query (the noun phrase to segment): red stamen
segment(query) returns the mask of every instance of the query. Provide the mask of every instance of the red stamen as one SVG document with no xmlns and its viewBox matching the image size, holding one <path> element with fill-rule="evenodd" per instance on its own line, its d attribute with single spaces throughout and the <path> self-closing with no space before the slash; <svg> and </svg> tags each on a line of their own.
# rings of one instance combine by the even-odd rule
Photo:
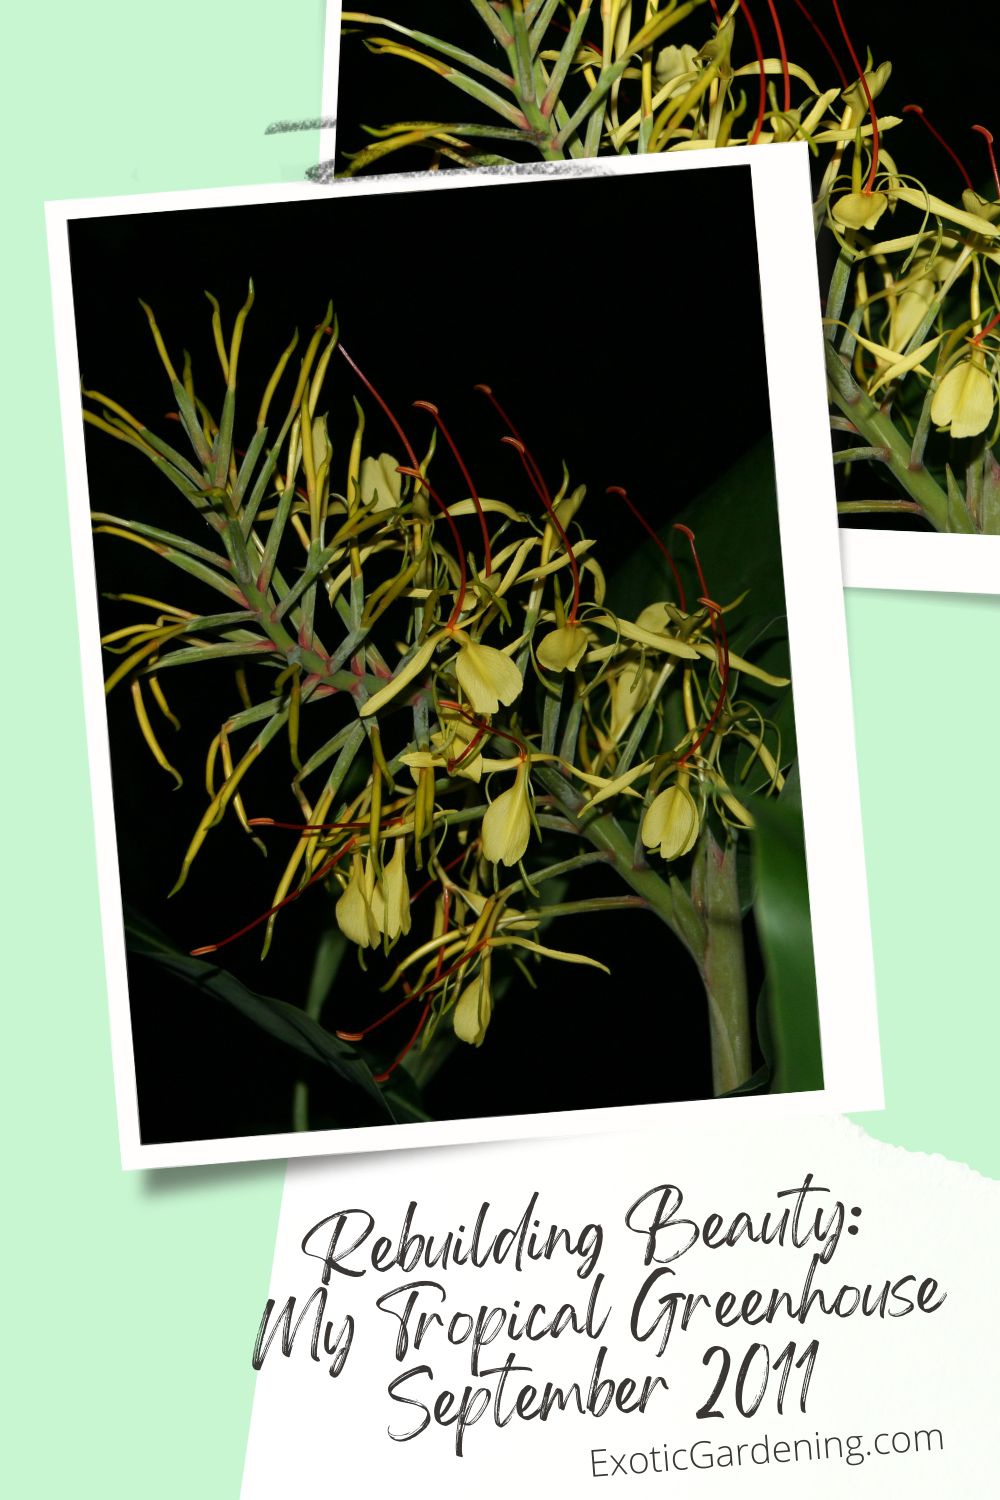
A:
<svg viewBox="0 0 1000 1500">
<path fill-rule="evenodd" d="M 783 112 L 788 113 L 790 109 L 790 75 L 788 67 L 787 52 L 782 29 L 778 17 L 774 0 L 767 0 L 769 10 L 777 39 L 782 69 L 783 85 Z"/>
<path fill-rule="evenodd" d="M 527 753 L 527 745 L 514 734 L 490 723 L 478 717 L 466 707 L 454 701 L 441 699 L 438 706 L 452 712 L 456 712 L 469 723 L 483 732 L 506 740 L 516 745 L 520 751 L 522 759 Z"/>
<path fill-rule="evenodd" d="M 334 1034 L 342 1040 L 352 1042 L 359 1042 L 393 1018 L 409 1005 L 415 997 L 408 984 L 404 984 L 405 998 L 375 1020 L 360 1030 L 354 1032 L 337 1029 Z"/>
<path fill-rule="evenodd" d="M 717 0 L 710 0 L 710 7 L 712 11 L 714 20 L 717 27 L 721 25 L 721 15 L 717 4 Z"/>
<path fill-rule="evenodd" d="M 993 151 L 994 138 L 991 132 L 983 126 L 976 124 L 971 127 L 973 131 L 977 132 L 985 139 L 998 200 L 1000 200 L 1000 175 L 998 175 L 997 163 Z"/>
<path fill-rule="evenodd" d="M 1000 323 L 1000 311 L 990 319 L 990 320 L 979 333 L 969 340 L 970 343 L 977 344 Z"/>
<path fill-rule="evenodd" d="M 467 582 L 465 555 L 457 525 L 447 506 L 417 467 L 401 465 L 397 467 L 398 472 L 414 478 L 426 489 L 443 514 L 451 532 L 459 569 L 459 582 L 454 605 L 446 626 L 449 630 L 454 629 L 464 606 Z"/>
<path fill-rule="evenodd" d="M 679 607 L 686 611 L 686 601 L 684 588 L 675 562 L 669 549 L 643 514 L 631 500 L 624 488 L 619 486 L 609 486 L 606 492 L 619 495 L 623 500 L 633 515 L 665 557 L 673 575 L 678 596 Z"/>
<path fill-rule="evenodd" d="M 759 93 L 758 110 L 753 132 L 749 140 L 750 145 L 756 144 L 760 135 L 766 113 L 766 79 L 763 52 L 760 36 L 746 0 L 739 0 L 740 7 L 745 17 L 752 36 L 759 72 Z"/>
<path fill-rule="evenodd" d="M 549 497 L 547 504 L 551 504 L 548 489 L 538 463 L 504 408 L 500 404 L 490 387 L 484 384 L 474 386 L 476 391 L 485 395 L 499 415 L 513 437 L 523 445 L 525 462 L 530 465 L 530 477 L 537 494 L 544 500 Z"/>
<path fill-rule="evenodd" d="M 462 862 L 468 853 L 468 849 L 464 849 L 441 868 L 442 873 L 448 873 Z M 437 878 L 432 878 L 424 883 L 411 898 L 411 905 L 429 890 L 438 884 Z"/>
<path fill-rule="evenodd" d="M 442 969 L 442 953 L 439 952 L 434 973 L 424 986 L 416 990 L 411 990 L 408 984 L 403 984 L 406 991 L 404 999 L 383 1015 L 358 1032 L 336 1031 L 336 1035 L 344 1040 L 355 1042 L 361 1040 L 393 1018 L 414 1001 L 422 999 L 427 992 L 449 978 L 456 972 L 463 968 L 474 956 L 488 946 L 491 938 L 483 938 L 469 950 L 465 950 L 456 961 L 446 970 Z M 446 913 L 450 893 L 446 887 L 444 893 Z"/>
<path fill-rule="evenodd" d="M 478 729 L 460 755 L 447 761 L 447 768 L 450 773 L 472 754 L 477 748 L 485 736 L 489 731 L 487 725 Z"/>
<path fill-rule="evenodd" d="M 695 740 L 678 762 L 678 766 L 683 765 L 700 748 L 717 723 L 727 698 L 730 669 L 728 638 L 725 628 L 721 607 L 709 597 L 707 585 L 696 547 L 694 533 L 683 523 L 675 523 L 674 529 L 680 531 L 687 538 L 703 595 L 698 601 L 709 611 L 720 679 L 720 691 L 715 705 L 704 727 Z"/>
<path fill-rule="evenodd" d="M 424 1007 L 416 1027 L 408 1042 L 387 1069 L 381 1073 L 373 1076 L 373 1081 L 377 1084 L 384 1084 L 403 1061 L 418 1039 L 424 1026 L 431 1007 L 429 1001 Z"/>
<path fill-rule="evenodd" d="M 415 407 L 430 412 L 437 426 L 444 436 L 457 462 L 470 493 L 479 521 L 483 539 L 484 553 L 484 570 L 486 577 L 492 573 L 492 559 L 490 538 L 486 518 L 476 489 L 468 470 L 458 449 L 436 406 L 429 402 L 419 400 L 412 403 Z"/>
<path fill-rule="evenodd" d="M 204 945 L 190 951 L 190 956 L 200 956 L 214 952 L 234 942 L 268 920 L 284 908 L 300 897 L 306 890 L 325 877 L 356 844 L 356 839 L 351 839 L 327 861 L 305 884 L 254 919 L 236 932 L 216 943 Z"/>
<path fill-rule="evenodd" d="M 872 156 L 870 168 L 863 191 L 870 195 L 877 170 L 879 154 L 879 135 L 877 118 L 871 93 L 864 70 L 855 51 L 842 16 L 838 0 L 831 0 L 843 38 L 846 44 L 865 96 L 872 125 Z"/>
<path fill-rule="evenodd" d="M 837 73 L 841 87 L 845 91 L 848 86 L 848 79 L 834 49 L 825 33 L 802 0 L 795 0 L 795 4 L 811 25 L 828 55 Z"/>
<path fill-rule="evenodd" d="M 403 430 L 401 425 L 385 400 L 372 384 L 349 354 L 342 344 L 338 344 L 338 350 L 370 393 L 378 403 L 389 420 L 400 439 L 414 468 L 420 469 L 416 455 Z"/>
<path fill-rule="evenodd" d="M 530 481 L 543 505 L 567 555 L 572 577 L 572 601 L 566 624 L 574 626 L 576 622 L 580 596 L 580 575 L 576 558 L 567 534 L 558 517 L 547 488 L 541 480 L 534 460 L 529 460 L 528 453 L 522 441 L 517 437 L 505 436 L 500 439 L 517 451 Z"/>
<path fill-rule="evenodd" d="M 908 104 L 903 107 L 903 112 L 916 114 L 921 120 L 935 140 L 941 145 L 951 158 L 958 168 L 968 188 L 973 191 L 973 185 L 969 174 L 959 156 L 942 134 L 932 123 L 921 106 L 914 104 Z"/>
<path fill-rule="evenodd" d="M 447 508 L 434 491 L 421 471 L 416 455 L 399 422 L 384 399 L 352 359 L 342 344 L 337 345 L 339 351 L 384 411 L 401 440 L 411 461 L 411 467 L 397 466 L 398 472 L 410 475 L 429 492 L 444 514 L 452 533 L 457 555 L 460 573 L 460 583 L 455 605 L 447 627 L 452 629 L 463 608 L 466 585 L 466 572 L 464 552 L 457 527 Z"/>
</svg>

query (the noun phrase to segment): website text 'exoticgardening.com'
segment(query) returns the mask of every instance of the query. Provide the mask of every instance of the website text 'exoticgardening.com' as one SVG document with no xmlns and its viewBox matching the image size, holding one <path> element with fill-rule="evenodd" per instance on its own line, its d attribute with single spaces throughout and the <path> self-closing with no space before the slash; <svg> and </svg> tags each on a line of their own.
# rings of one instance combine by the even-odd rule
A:
<svg viewBox="0 0 1000 1500">
<path fill-rule="evenodd" d="M 869 1438 L 858 1434 L 821 1436 L 818 1432 L 809 1437 L 776 1441 L 765 1435 L 755 1441 L 730 1444 L 701 1439 L 687 1446 L 672 1447 L 668 1442 L 645 1450 L 618 1453 L 606 1448 L 591 1448 L 589 1457 L 591 1478 L 625 1478 L 703 1470 L 752 1468 L 772 1465 L 838 1462 L 857 1467 L 871 1458 L 943 1451 L 943 1435 L 939 1429 L 919 1429 L 914 1431 L 880 1432 Z"/>
</svg>

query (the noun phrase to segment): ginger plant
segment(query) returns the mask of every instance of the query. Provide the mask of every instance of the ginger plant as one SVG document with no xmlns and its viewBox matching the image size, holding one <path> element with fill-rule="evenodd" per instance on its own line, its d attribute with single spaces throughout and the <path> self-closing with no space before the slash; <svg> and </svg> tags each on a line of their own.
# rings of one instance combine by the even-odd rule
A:
<svg viewBox="0 0 1000 1500">
<path fill-rule="evenodd" d="M 413 27 L 413 6 L 397 7 L 396 19 L 353 9 L 344 10 L 343 66 L 349 68 L 360 38 L 375 55 L 406 59 L 464 96 L 459 119 L 403 121 L 364 127 L 373 140 L 348 158 L 347 175 L 422 149 L 435 165 L 497 165 L 514 160 L 549 160 L 807 142 L 816 164 L 815 219 L 826 286 L 823 324 L 841 512 L 890 515 L 941 531 L 1000 534 L 999 379 L 1000 364 L 1000 182 L 989 128 L 972 124 L 983 170 L 978 191 L 967 165 L 918 104 L 904 104 L 901 114 L 880 114 L 881 100 L 892 92 L 891 62 L 862 60 L 847 25 L 847 4 L 807 5 L 804 0 L 737 0 L 727 9 L 710 0 L 469 0 L 438 13 L 481 23 L 480 48 Z M 931 190 L 904 169 L 886 147 L 907 114 L 932 130 L 961 188 Z M 790 44 L 818 39 L 826 74 L 820 81 L 793 60 Z M 340 112 L 339 137 L 351 139 L 361 124 Z M 310 174 L 325 181 L 329 165 Z"/>
<path fill-rule="evenodd" d="M 167 692 L 176 671 L 222 662 L 234 667 L 242 707 L 223 716 L 205 754 L 206 801 L 173 888 L 182 887 L 195 860 L 211 858 L 212 832 L 229 819 L 266 852 L 295 835 L 265 908 L 248 893 L 247 923 L 192 950 L 202 958 L 257 933 L 266 956 L 276 924 L 291 901 L 312 902 L 319 939 L 335 925 L 358 962 L 379 975 L 385 1003 L 337 1040 L 362 1051 L 385 1023 L 403 1014 L 413 1021 L 403 1048 L 374 1075 L 378 1085 L 449 1038 L 476 1048 L 488 1043 L 499 974 L 538 984 L 540 963 L 601 966 L 589 954 L 560 949 L 548 929 L 569 913 L 650 910 L 696 963 L 704 987 L 716 1094 L 746 1086 L 753 1070 L 753 1002 L 748 992 L 740 860 L 761 803 L 783 791 L 787 766 L 768 706 L 789 684 L 730 648 L 729 625 L 742 606 L 739 579 L 706 579 L 690 527 L 673 528 L 697 583 L 687 590 L 671 550 L 623 489 L 612 490 L 602 504 L 637 519 L 662 556 L 662 589 L 631 615 L 612 608 L 581 483 L 544 473 L 496 393 L 480 386 L 509 459 L 509 495 L 483 496 L 444 415 L 426 399 L 400 417 L 341 341 L 331 305 L 298 356 L 296 334 L 279 356 L 248 425 L 236 394 L 253 287 L 225 339 L 220 304 L 210 296 L 222 404 L 196 380 L 187 355 L 179 374 L 151 308 L 145 312 L 190 454 L 180 452 L 113 396 L 86 389 L 85 421 L 153 465 L 183 497 L 192 525 L 177 528 L 95 510 L 95 531 L 149 549 L 215 608 L 127 593 L 139 615 L 103 638 L 113 664 L 105 686 L 130 692 L 138 731 L 164 775 L 179 780 L 163 743 L 173 718 Z M 333 402 L 353 402 L 357 416 L 349 448 L 335 452 L 329 417 Z M 607 870 L 607 895 L 572 898 L 573 877 L 593 865 Z M 392 452 L 367 438 L 373 422 L 391 437 Z"/>
</svg>

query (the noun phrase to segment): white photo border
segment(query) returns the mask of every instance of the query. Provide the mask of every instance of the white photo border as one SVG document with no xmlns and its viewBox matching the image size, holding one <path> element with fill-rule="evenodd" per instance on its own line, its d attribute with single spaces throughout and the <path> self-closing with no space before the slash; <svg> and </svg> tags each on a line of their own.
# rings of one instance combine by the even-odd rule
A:
<svg viewBox="0 0 1000 1500">
<path fill-rule="evenodd" d="M 722 152 L 685 152 L 487 171 L 371 177 L 325 185 L 281 185 L 54 202 L 46 205 L 60 392 L 105 958 L 122 1165 L 127 1169 L 205 1164 L 638 1129 L 729 1116 L 735 1121 L 807 1113 L 873 1111 L 884 1105 L 843 595 L 821 340 L 813 336 L 819 291 L 812 233 L 807 145 L 791 144 L 779 152 L 737 146 Z M 408 1124 L 147 1144 L 141 1141 L 103 683 L 68 239 L 68 223 L 79 218 L 314 201 L 320 192 L 334 198 L 412 192 L 499 190 L 514 181 L 544 183 L 552 177 L 598 177 L 718 170 L 751 169 L 780 532 L 785 581 L 825 1088 L 813 1092 Z"/>
<path fill-rule="evenodd" d="M 883 529 L 863 530 L 840 529 L 840 544 L 844 586 L 850 588 L 974 594 L 1000 594 L 1000 536 L 914 532 Z"/>
</svg>

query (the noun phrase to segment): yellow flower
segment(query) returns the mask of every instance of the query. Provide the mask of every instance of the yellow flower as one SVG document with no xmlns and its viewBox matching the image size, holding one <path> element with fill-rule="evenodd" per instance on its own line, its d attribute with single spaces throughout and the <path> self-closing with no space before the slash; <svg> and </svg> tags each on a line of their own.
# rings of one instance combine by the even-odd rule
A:
<svg viewBox="0 0 1000 1500">
<path fill-rule="evenodd" d="M 479 714 L 491 714 L 496 712 L 501 702 L 506 705 L 513 703 L 520 693 L 523 685 L 520 671 L 511 658 L 495 648 L 466 639 L 460 648 L 455 664 L 456 676 L 474 711 Z"/>
<path fill-rule="evenodd" d="M 469 753 L 469 748 L 475 738 L 480 735 L 480 731 L 471 725 L 460 723 L 443 729 L 435 730 L 431 735 L 432 751 L 410 751 L 402 754 L 399 759 L 410 768 L 415 782 L 419 784 L 419 772 L 439 768 L 446 770 L 449 775 L 461 776 L 478 784 L 481 780 L 484 768 L 484 762 L 481 749 L 477 748 Z"/>
<path fill-rule="evenodd" d="M 864 75 L 872 101 L 879 96 L 888 82 L 892 71 L 892 65 L 889 60 L 875 67 L 870 67 Z M 868 113 L 868 102 L 858 77 L 843 91 L 842 98 L 850 106 L 856 122 Z"/>
<path fill-rule="evenodd" d="M 482 1044 L 492 1013 L 492 1000 L 490 980 L 490 961 L 487 953 L 479 973 L 462 991 L 453 1011 L 453 1024 L 455 1033 L 460 1040 L 477 1047 Z"/>
<path fill-rule="evenodd" d="M 460 724 L 447 731 L 434 731 L 431 736 L 431 741 L 450 774 L 464 777 L 478 784 L 483 774 L 483 760 L 481 751 L 478 747 L 470 753 L 466 753 L 479 731 L 471 725 Z"/>
<path fill-rule="evenodd" d="M 586 632 L 581 626 L 566 624 L 547 633 L 540 642 L 536 650 L 537 659 L 544 668 L 553 672 L 574 671 L 579 664 L 588 646 L 588 637 Z"/>
<path fill-rule="evenodd" d="M 888 206 L 888 198 L 885 193 L 877 191 L 867 192 L 860 191 L 847 194 L 839 199 L 832 205 L 831 212 L 834 219 L 843 226 L 850 229 L 874 229 L 876 225 Z"/>
<path fill-rule="evenodd" d="M 530 838 L 531 826 L 527 761 L 522 761 L 517 768 L 514 784 L 491 803 L 484 817 L 482 827 L 482 847 L 485 858 L 494 863 L 500 862 L 507 866 L 515 865 L 524 855 Z"/>
<path fill-rule="evenodd" d="M 972 354 L 953 366 L 943 378 L 934 397 L 931 408 L 931 420 L 939 427 L 948 427 L 953 438 L 973 437 L 984 431 L 992 417 L 994 405 L 993 385 L 981 359 Z"/>
<path fill-rule="evenodd" d="M 347 885 L 336 903 L 335 914 L 340 929 L 348 939 L 363 948 L 377 945 L 384 923 L 384 902 L 381 892 L 376 889 L 370 854 L 363 866 L 360 854 L 355 852 L 352 861 L 352 871 Z"/>
<path fill-rule="evenodd" d="M 699 818 L 697 808 L 693 798 L 686 788 L 678 784 L 673 784 L 658 794 L 647 811 L 642 826 L 642 839 L 647 848 L 659 847 L 660 856 L 666 860 L 678 859 L 693 847 L 699 833 Z"/>
<path fill-rule="evenodd" d="M 409 890 L 405 867 L 405 838 L 396 838 L 393 855 L 383 868 L 384 916 L 384 931 L 391 940 L 410 931 L 411 922 Z"/>
</svg>

